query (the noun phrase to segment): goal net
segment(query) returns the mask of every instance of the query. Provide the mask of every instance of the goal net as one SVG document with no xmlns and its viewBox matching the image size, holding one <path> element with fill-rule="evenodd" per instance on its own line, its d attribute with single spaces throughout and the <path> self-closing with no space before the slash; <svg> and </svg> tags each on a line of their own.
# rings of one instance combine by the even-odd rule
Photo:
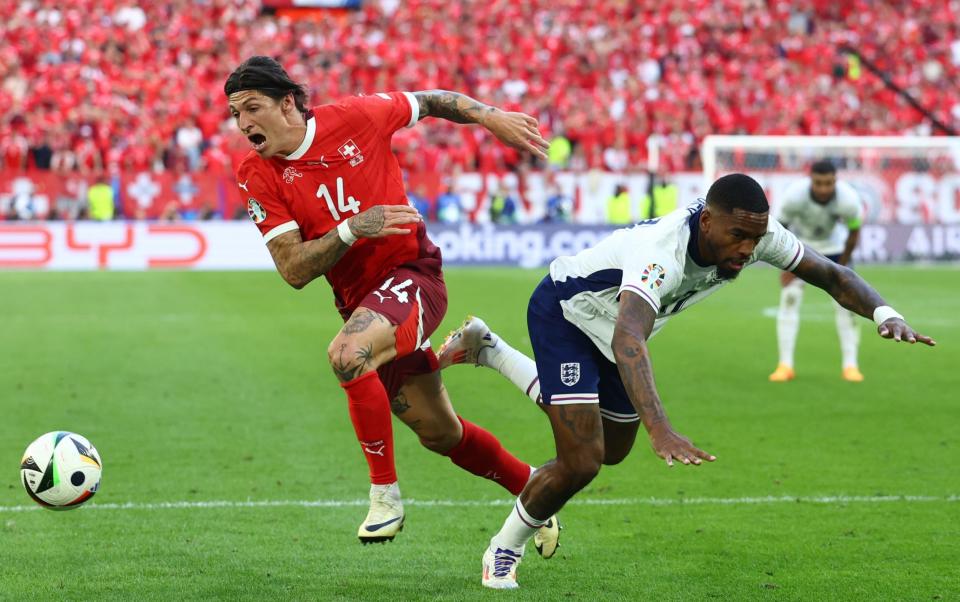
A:
<svg viewBox="0 0 960 602">
<path fill-rule="evenodd" d="M 838 170 L 838 178 L 846 181 L 857 189 L 864 203 L 867 221 L 876 224 L 960 224 L 960 137 L 753 136 L 708 136 L 700 147 L 706 186 L 722 175 L 735 172 L 749 173 L 764 185 L 776 215 L 778 196 L 799 177 L 807 176 L 811 163 L 824 159 L 832 161 Z"/>
</svg>

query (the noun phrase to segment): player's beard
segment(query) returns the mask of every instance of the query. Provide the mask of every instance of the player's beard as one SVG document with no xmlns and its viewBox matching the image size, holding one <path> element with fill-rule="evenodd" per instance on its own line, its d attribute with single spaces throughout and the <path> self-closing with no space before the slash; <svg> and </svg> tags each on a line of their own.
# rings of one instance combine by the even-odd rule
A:
<svg viewBox="0 0 960 602">
<path fill-rule="evenodd" d="M 716 273 L 718 278 L 722 280 L 735 280 L 742 270 L 736 270 L 724 268 L 718 265 Z"/>
</svg>

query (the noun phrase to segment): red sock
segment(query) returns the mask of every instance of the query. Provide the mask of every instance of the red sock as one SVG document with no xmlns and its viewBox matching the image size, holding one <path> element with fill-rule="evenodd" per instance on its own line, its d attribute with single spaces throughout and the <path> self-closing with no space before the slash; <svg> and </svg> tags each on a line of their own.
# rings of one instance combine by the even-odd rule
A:
<svg viewBox="0 0 960 602">
<path fill-rule="evenodd" d="M 368 464 L 371 483 L 379 485 L 390 484 L 397 481 L 393 448 L 391 414 L 387 393 L 376 371 L 372 371 L 341 385 L 347 394 L 350 418 Z"/>
<path fill-rule="evenodd" d="M 454 464 L 476 475 L 494 481 L 515 495 L 519 495 L 531 476 L 531 467 L 518 459 L 505 449 L 496 437 L 482 428 L 458 416 L 463 428 L 462 440 L 446 454 Z"/>
</svg>

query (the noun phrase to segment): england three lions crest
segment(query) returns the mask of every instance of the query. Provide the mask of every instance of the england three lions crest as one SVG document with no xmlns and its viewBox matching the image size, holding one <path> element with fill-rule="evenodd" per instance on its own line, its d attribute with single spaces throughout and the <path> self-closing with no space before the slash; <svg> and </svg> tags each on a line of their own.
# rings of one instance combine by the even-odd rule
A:
<svg viewBox="0 0 960 602">
<path fill-rule="evenodd" d="M 579 382 L 580 378 L 580 362 L 574 363 L 562 363 L 560 367 L 561 377 L 561 382 L 567 386 L 573 386 Z"/>
</svg>

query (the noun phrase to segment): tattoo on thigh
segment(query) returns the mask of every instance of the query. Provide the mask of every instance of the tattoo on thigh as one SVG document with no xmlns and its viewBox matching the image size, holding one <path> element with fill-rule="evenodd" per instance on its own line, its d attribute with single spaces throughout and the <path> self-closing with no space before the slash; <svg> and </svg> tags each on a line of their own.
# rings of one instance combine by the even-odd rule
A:
<svg viewBox="0 0 960 602">
<path fill-rule="evenodd" d="M 579 408 L 572 406 L 560 405 L 558 416 L 562 424 L 568 428 L 571 434 L 582 442 L 592 442 L 596 441 L 598 437 L 602 437 L 602 428 L 596 408 L 592 406 Z"/>
<path fill-rule="evenodd" d="M 365 311 L 358 311 L 354 313 L 344 326 L 341 332 L 344 334 L 355 334 L 367 330 L 371 324 L 378 321 L 383 323 L 384 319 L 378 313 L 367 310 Z"/>
<path fill-rule="evenodd" d="M 402 414 L 410 408 L 410 404 L 405 395 L 401 391 L 391 401 L 391 409 L 394 414 L 398 416 Z"/>
</svg>

